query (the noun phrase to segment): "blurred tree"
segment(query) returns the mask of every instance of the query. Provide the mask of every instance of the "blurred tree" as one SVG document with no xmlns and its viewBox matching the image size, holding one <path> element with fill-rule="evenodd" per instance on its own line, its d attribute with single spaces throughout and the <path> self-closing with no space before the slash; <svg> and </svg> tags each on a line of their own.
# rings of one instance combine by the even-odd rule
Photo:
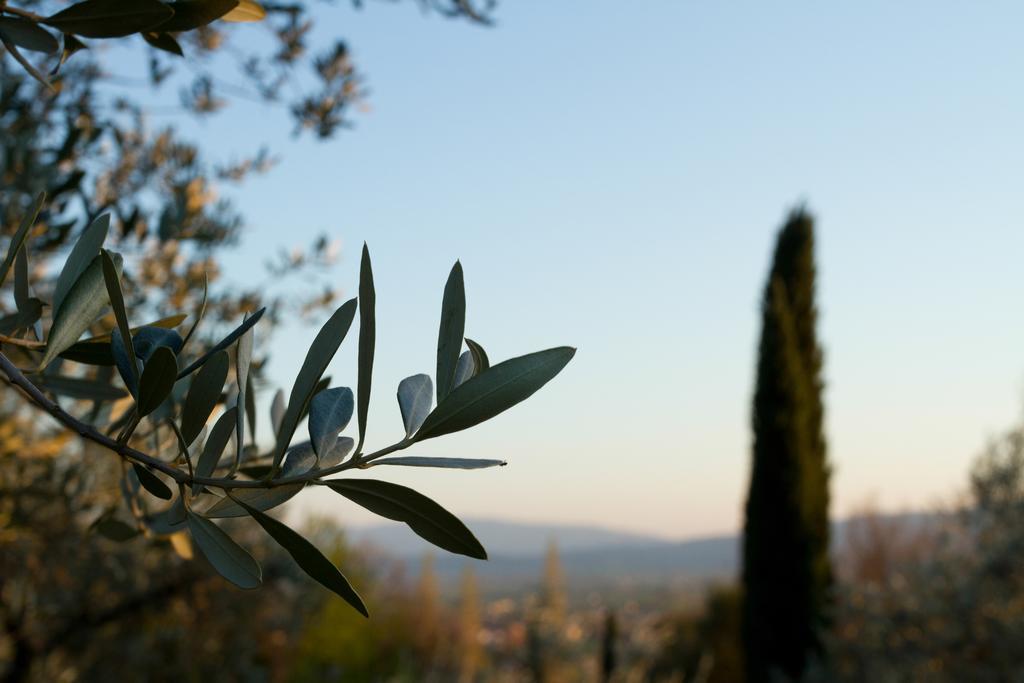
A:
<svg viewBox="0 0 1024 683">
<path fill-rule="evenodd" d="M 457 660 L 458 680 L 462 683 L 471 683 L 477 680 L 482 667 L 483 651 L 480 639 L 481 625 L 479 594 L 476 577 L 471 566 L 467 565 L 464 569 L 461 581 L 457 643 Z"/>
<path fill-rule="evenodd" d="M 618 624 L 614 609 L 608 609 L 605 617 L 601 643 L 601 680 L 607 683 L 611 681 L 617 666 L 618 657 L 617 656 Z"/>
<path fill-rule="evenodd" d="M 687 683 L 732 683 L 745 680 L 741 631 L 742 600 L 740 590 L 734 586 L 713 586 L 708 591 L 701 610 L 666 615 L 663 628 L 668 632 L 661 649 L 648 664 L 645 680 L 658 681 L 678 680 Z"/>
<path fill-rule="evenodd" d="M 556 540 L 552 539 L 548 544 L 545 557 L 544 572 L 540 600 L 540 608 L 545 612 L 546 620 L 560 628 L 564 624 L 567 607 L 567 600 L 563 573 Z"/>
<path fill-rule="evenodd" d="M 179 107 L 159 107 L 177 117 L 205 117 L 223 111 L 233 99 L 287 107 L 299 131 L 327 139 L 351 125 L 351 114 L 364 98 L 363 82 L 344 43 L 337 40 L 313 54 L 311 4 L 268 4 L 259 42 L 242 38 L 254 29 L 218 21 L 193 30 L 143 35 L 150 46 L 118 45 L 119 53 L 87 48 L 72 37 L 63 37 L 63 53 L 45 56 L 34 77 L 22 61 L 27 20 L 61 9 L 66 3 L 28 0 L 0 5 L 0 232 L 11 237 L 35 195 L 44 190 L 49 197 L 33 230 L 29 278 L 33 293 L 48 301 L 59 268 L 55 266 L 95 217 L 109 211 L 114 217 L 108 239 L 133 265 L 125 293 L 127 306 L 141 314 L 196 309 L 209 279 L 206 325 L 194 348 L 208 347 L 221 335 L 218 323 L 237 322 L 242 313 L 266 304 L 265 330 L 286 314 L 317 315 L 336 298 L 334 289 L 314 276 L 334 258 L 331 241 L 321 236 L 307 249 L 284 252 L 267 264 L 264 284 L 246 289 L 221 283 L 220 254 L 244 237 L 244 217 L 221 196 L 223 187 L 271 169 L 274 160 L 269 150 L 255 149 L 245 158 L 215 162 L 205 158 L 199 145 L 181 138 L 173 125 L 154 126 L 149 88 L 181 87 Z M 165 672 L 173 681 L 200 675 L 199 661 L 157 644 L 187 633 L 206 650 L 224 648 L 210 660 L 243 676 L 247 657 L 262 661 L 274 649 L 257 641 L 239 647 L 239 632 L 227 637 L 228 616 L 258 622 L 224 607 L 237 593 L 178 557 L 189 552 L 187 540 L 116 543 L 99 536 L 131 536 L 134 530 L 114 514 L 123 497 L 116 485 L 121 466 L 62 433 L 8 394 L 0 405 L 0 619 L 0 676 L 60 680 L 67 669 L 108 678 L 119 646 L 141 659 L 154 652 L 182 655 Z M 28 338 L 42 338 L 12 307 L 12 277 L 0 294 L 0 335 L 28 328 Z M 458 0 L 452 4 L 426 3 L 441 14 L 486 24 L 486 10 Z M 295 603 L 277 590 L 249 598 L 252 609 L 287 615 Z M 110 406 L 68 395 L 61 400 L 72 410 L 110 411 Z M 133 62 L 148 65 L 146 81 L 131 81 L 118 71 Z M 121 681 L 147 677 L 147 667 L 118 669 Z M 97 335 L 115 327 L 109 314 L 90 329 Z M 285 275 L 301 275 L 303 287 L 286 289 Z M 175 619 L 154 618 L 173 602 Z M 99 368 L 93 377 L 109 381 L 111 368 Z M 231 83 L 233 67 L 246 85 Z M 281 98 L 284 92 L 298 93 L 292 102 Z"/>
<path fill-rule="evenodd" d="M 567 600 L 562 570 L 556 541 L 552 538 L 547 547 L 539 598 L 528 618 L 528 642 L 527 653 L 528 667 L 534 680 L 540 683 L 548 683 L 562 680 L 563 668 L 564 632 L 567 608 Z"/>
<path fill-rule="evenodd" d="M 1024 666 L 1019 645 L 1024 637 L 1024 570 L 1019 559 L 1024 543 L 1024 427 L 1018 427 L 991 443 L 975 463 L 970 474 L 968 495 L 955 511 L 939 511 L 904 524 L 904 530 L 885 539 L 886 553 L 903 561 L 885 564 L 887 572 L 870 572 L 865 581 L 849 577 L 839 583 L 836 625 L 830 644 L 829 667 L 822 672 L 819 680 L 878 681 L 1024 681 Z M 871 567 L 877 554 L 869 545 L 865 565 Z"/>
<path fill-rule="evenodd" d="M 441 662 L 442 648 L 447 642 L 444 631 L 444 615 L 441 603 L 439 583 L 434 568 L 434 557 L 432 552 L 428 552 L 422 558 L 419 577 L 413 600 L 416 605 L 415 647 L 420 670 L 424 672 L 430 672 L 436 669 Z"/>
<path fill-rule="evenodd" d="M 828 485 L 829 476 L 822 422 L 822 354 L 815 335 L 816 320 L 813 218 L 801 208 L 791 213 L 779 234 L 763 301 L 763 318 L 753 410 L 754 445 L 752 474 L 746 509 L 743 553 L 744 623 L 743 627 L 747 677 L 753 681 L 766 681 L 780 674 L 799 680 L 809 660 L 822 653 L 822 637 L 828 621 L 832 576 L 829 556 Z"/>
</svg>

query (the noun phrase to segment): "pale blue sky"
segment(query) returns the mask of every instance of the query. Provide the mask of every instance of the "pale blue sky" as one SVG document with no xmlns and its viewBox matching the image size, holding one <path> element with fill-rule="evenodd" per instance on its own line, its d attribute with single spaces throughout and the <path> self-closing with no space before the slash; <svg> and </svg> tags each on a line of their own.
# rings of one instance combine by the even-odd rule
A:
<svg viewBox="0 0 1024 683">
<path fill-rule="evenodd" d="M 401 434 L 394 388 L 403 376 L 432 370 L 442 287 L 453 260 L 461 258 L 468 282 L 468 335 L 484 343 L 494 360 L 564 343 L 581 349 L 567 370 L 533 399 L 479 428 L 425 445 L 416 453 L 507 458 L 509 467 L 483 472 L 380 471 L 380 475 L 415 486 L 462 516 L 592 523 L 674 537 L 738 529 L 748 475 L 749 417 L 760 292 L 776 228 L 790 207 L 803 200 L 819 218 L 821 336 L 826 350 L 827 404 L 836 515 L 874 496 L 886 509 L 925 505 L 962 487 L 969 462 L 988 437 L 1011 425 L 1020 413 L 1024 356 L 1023 192 L 1024 52 L 1019 45 L 1024 9 L 1019 3 L 887 2 L 506 2 L 498 8 L 496 28 L 483 29 L 422 14 L 411 4 L 323 8 L 318 36 L 344 35 L 373 88 L 369 112 L 358 116 L 356 129 L 326 144 L 292 139 L 286 113 L 241 103 L 196 129 L 213 156 L 240 154 L 264 142 L 283 158 L 275 172 L 229 193 L 242 206 L 251 226 L 241 248 L 227 258 L 227 271 L 240 279 L 258 276 L 252 262 L 329 230 L 344 246 L 333 280 L 354 296 L 359 245 L 369 241 L 378 285 L 378 360 L 370 426 L 371 445 L 385 445 Z M 271 375 L 287 386 L 316 330 L 299 326 L 276 337 Z M 369 518 L 332 494 L 310 496 L 306 509 L 335 511 L 354 524 Z M 331 367 L 338 382 L 354 384 L 354 336 Z"/>
</svg>

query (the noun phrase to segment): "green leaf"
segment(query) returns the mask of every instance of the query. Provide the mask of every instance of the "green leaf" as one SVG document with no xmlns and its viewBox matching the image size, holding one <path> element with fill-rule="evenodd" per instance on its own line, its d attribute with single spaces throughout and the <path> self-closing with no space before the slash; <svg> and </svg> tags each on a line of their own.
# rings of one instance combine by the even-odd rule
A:
<svg viewBox="0 0 1024 683">
<path fill-rule="evenodd" d="M 40 375 L 37 382 L 40 386 L 53 393 L 76 399 L 100 401 L 111 401 L 121 399 L 128 395 L 125 391 L 108 383 L 86 378 L 55 375 Z"/>
<path fill-rule="evenodd" d="M 156 534 L 166 536 L 182 530 L 186 520 L 186 514 L 184 505 L 181 497 L 177 497 L 167 509 L 159 511 L 144 517 L 145 524 Z"/>
<path fill-rule="evenodd" d="M 106 289 L 115 317 L 126 357 L 127 363 L 119 363 L 118 368 L 122 374 L 122 378 L 133 395 L 137 395 L 137 391 L 139 376 L 135 350 L 120 285 L 120 278 L 119 271 L 107 250 L 101 249 L 100 256 Z M 115 360 L 117 360 L 117 353 L 115 349 Z"/>
<path fill-rule="evenodd" d="M 275 471 L 279 468 L 281 461 L 301 418 L 314 394 L 316 386 L 346 335 L 354 318 L 357 300 L 353 299 L 339 307 L 318 333 L 307 353 L 305 360 L 295 380 L 287 407 L 278 430 L 273 460 Z"/>
<path fill-rule="evenodd" d="M 184 377 L 194 372 L 201 367 L 213 356 L 227 348 L 256 324 L 264 314 L 266 307 L 260 309 L 250 317 L 248 317 L 234 330 L 219 342 L 201 357 L 179 373 L 179 379 Z M 187 344 L 188 337 L 184 340 Z"/>
<path fill-rule="evenodd" d="M 303 537 L 285 525 L 260 511 L 239 501 L 240 505 L 246 510 L 269 535 L 289 553 L 303 571 L 326 588 L 337 594 L 363 615 L 369 617 L 367 609 L 362 599 L 344 576 L 319 550 Z"/>
<path fill-rule="evenodd" d="M 289 448 L 286 454 L 281 473 L 284 478 L 301 475 L 311 471 L 316 465 L 317 457 L 312 445 L 307 441 Z"/>
<path fill-rule="evenodd" d="M 183 342 L 182 338 L 177 331 L 153 326 L 144 326 L 133 329 L 133 340 L 135 355 L 139 359 L 146 363 L 156 349 L 163 347 L 176 354 L 180 349 Z"/>
<path fill-rule="evenodd" d="M 167 33 L 157 32 L 147 32 L 142 34 L 143 39 L 150 45 L 155 48 L 180 57 L 185 56 L 180 45 L 174 37 Z"/>
<path fill-rule="evenodd" d="M 175 354 L 168 347 L 160 346 L 155 349 L 144 367 L 139 386 L 137 409 L 140 417 L 147 416 L 163 403 L 173 390 L 177 374 L 177 366 Z"/>
<path fill-rule="evenodd" d="M 453 388 L 457 387 L 462 384 L 468 379 L 476 374 L 476 372 L 473 355 L 469 350 L 461 354 L 457 364 Z"/>
<path fill-rule="evenodd" d="M 166 500 L 170 500 L 173 495 L 171 489 L 160 479 L 147 468 L 137 463 L 133 463 L 133 468 L 140 483 L 148 492 L 158 498 Z"/>
<path fill-rule="evenodd" d="M 109 214 L 103 214 L 96 219 L 83 231 L 69 255 L 56 282 L 53 296 L 52 307 L 54 311 L 60 310 L 63 301 L 75 283 L 98 255 L 104 242 L 109 228 L 110 218 Z"/>
<path fill-rule="evenodd" d="M 352 417 L 354 406 L 354 400 L 352 390 L 346 387 L 339 387 L 322 391 L 314 396 L 310 403 L 310 408 L 308 426 L 311 443 L 316 454 L 323 457 L 336 442 L 339 433 L 345 429 Z"/>
<path fill-rule="evenodd" d="M 29 209 L 23 217 L 18 229 L 12 238 L 8 247 L 8 251 L 3 262 L 0 266 L 0 285 L 3 284 L 10 269 L 14 263 L 18 252 L 25 243 L 46 197 L 45 192 L 41 192 L 35 199 Z"/>
<path fill-rule="evenodd" d="M 111 353 L 120 376 L 132 395 L 137 396 L 138 390 L 137 381 L 132 372 L 138 372 L 138 362 L 129 356 L 129 352 L 124 343 L 124 338 L 121 334 L 119 329 L 115 329 L 112 334 L 110 345 Z"/>
<path fill-rule="evenodd" d="M 433 389 L 430 377 L 425 374 L 418 374 L 406 378 L 399 383 L 397 394 L 398 401 L 407 436 L 411 438 L 414 433 L 418 430 L 431 410 Z"/>
<path fill-rule="evenodd" d="M 437 387 L 437 401 L 439 405 L 446 398 L 453 388 L 457 363 L 463 342 L 465 322 L 465 296 L 462 265 L 457 261 L 451 271 L 444 291 L 437 349 L 437 362 L 435 379 Z"/>
<path fill-rule="evenodd" d="M 91 264 L 74 283 L 55 315 L 53 324 L 50 329 L 45 352 L 39 367 L 44 368 L 62 352 L 71 347 L 99 315 L 108 302 L 100 260 L 97 255 Z M 114 254 L 115 267 L 119 269 L 122 261 L 120 255 Z"/>
<path fill-rule="evenodd" d="M 434 457 L 402 456 L 380 459 L 369 463 L 370 466 L 387 465 L 457 469 L 481 469 L 507 465 L 507 461 L 492 459 L 477 459 Z"/>
<path fill-rule="evenodd" d="M 173 9 L 156 0 L 85 0 L 42 20 L 42 23 L 52 26 L 65 33 L 78 35 L 90 38 L 112 38 L 125 36 L 149 29 L 169 19 L 173 14 Z"/>
<path fill-rule="evenodd" d="M 493 417 L 526 399 L 558 374 L 573 357 L 576 349 L 569 347 L 557 347 L 504 361 L 473 377 L 455 389 L 444 404 L 437 406 L 424 422 L 414 438 L 419 441 L 466 429 Z"/>
<path fill-rule="evenodd" d="M 23 49 L 51 54 L 57 52 L 61 46 L 54 36 L 38 26 L 35 22 L 21 17 L 0 16 L 0 37 L 9 42 Z"/>
<path fill-rule="evenodd" d="M 80 363 L 92 365 L 107 366 L 116 365 L 112 350 L 112 333 L 81 340 L 60 354 L 60 357 Z M 172 331 L 170 335 L 162 338 L 156 343 L 156 332 L 146 332 L 152 328 L 162 329 L 177 326 L 186 316 L 178 315 L 149 323 L 132 329 L 137 355 L 145 361 L 156 345 L 168 346 L 177 353 L 182 343 L 179 335 Z"/>
<path fill-rule="evenodd" d="M 229 360 L 227 352 L 221 351 L 212 357 L 209 363 L 205 364 L 196 375 L 190 387 L 183 406 L 180 424 L 182 434 L 189 445 L 194 441 L 220 399 L 222 389 L 229 370 Z"/>
<path fill-rule="evenodd" d="M 18 251 L 16 256 L 14 270 L 15 274 L 14 278 L 14 295 L 16 307 L 19 312 L 26 313 L 32 309 L 29 280 L 27 250 L 24 244 Z"/>
<path fill-rule="evenodd" d="M 369 406 L 375 350 L 375 288 L 373 279 L 372 268 L 367 246 L 364 241 L 361 259 L 359 293 L 360 324 L 358 354 L 358 424 L 359 434 L 357 450 L 361 451 L 364 442 Z M 315 445 L 317 439 L 313 439 Z"/>
<path fill-rule="evenodd" d="M 195 319 L 185 336 L 182 348 L 183 351 L 196 331 L 205 314 L 208 296 L 208 277 L 204 270 L 203 279 L 203 293 L 201 301 L 197 311 L 195 315 Z"/>
<path fill-rule="evenodd" d="M 38 298 L 32 297 L 25 304 L 24 309 L 10 315 L 0 318 L 0 333 L 5 334 L 13 334 L 16 330 L 29 328 L 35 325 L 36 322 L 41 319 L 43 310 L 43 304 Z"/>
<path fill-rule="evenodd" d="M 319 458 L 318 465 L 318 469 L 327 469 L 340 464 L 348 455 L 352 451 L 355 444 L 354 440 L 348 437 L 339 437 L 327 453 Z"/>
<path fill-rule="evenodd" d="M 285 404 L 284 393 L 282 389 L 278 389 L 274 394 L 270 408 L 271 416 L 271 423 L 275 438 L 280 431 L 286 408 Z"/>
<path fill-rule="evenodd" d="M 187 523 L 190 533 L 196 545 L 214 568 L 220 575 L 240 588 L 251 589 L 258 587 L 262 581 L 262 571 L 257 561 L 213 522 L 192 512 L 187 512 Z"/>
<path fill-rule="evenodd" d="M 483 347 L 471 339 L 465 337 L 465 341 L 473 356 L 475 370 L 477 374 L 489 368 L 490 365 L 488 357 Z"/>
<path fill-rule="evenodd" d="M 206 442 L 194 472 L 196 477 L 211 477 L 228 443 L 237 423 L 237 407 L 233 406 L 222 414 L 215 423 Z M 193 486 L 193 494 L 197 493 L 200 488 L 198 484 Z"/>
<path fill-rule="evenodd" d="M 236 379 L 238 386 L 236 437 L 236 455 L 234 469 L 236 469 L 241 461 L 245 442 L 244 435 L 244 426 L 247 409 L 247 400 L 250 392 L 249 381 L 250 367 L 254 341 L 254 332 L 250 329 L 239 338 L 236 347 Z"/>
<path fill-rule="evenodd" d="M 409 488 L 388 482 L 370 479 L 339 479 L 324 482 L 333 490 L 374 513 L 392 520 L 404 522 L 417 534 L 431 543 L 446 550 L 478 559 L 487 559 L 486 551 L 468 528 L 457 518 L 432 500 Z"/>
<path fill-rule="evenodd" d="M 238 5 L 239 0 L 180 0 L 169 4 L 174 13 L 172 17 L 155 27 L 164 32 L 180 32 L 192 30 L 209 24 L 225 15 Z"/>
<path fill-rule="evenodd" d="M 255 392 L 252 382 L 247 382 L 247 386 L 245 394 L 245 410 L 249 424 L 250 434 L 250 438 L 255 442 L 256 426 L 256 415 Z"/>
<path fill-rule="evenodd" d="M 269 510 L 286 502 L 296 495 L 305 487 L 305 483 L 296 483 L 267 488 L 236 489 L 233 493 L 234 498 L 243 501 L 251 507 L 262 510 Z M 230 497 L 224 497 L 206 511 L 206 516 L 212 518 L 228 518 L 241 517 L 247 514 L 243 508 Z"/>
</svg>

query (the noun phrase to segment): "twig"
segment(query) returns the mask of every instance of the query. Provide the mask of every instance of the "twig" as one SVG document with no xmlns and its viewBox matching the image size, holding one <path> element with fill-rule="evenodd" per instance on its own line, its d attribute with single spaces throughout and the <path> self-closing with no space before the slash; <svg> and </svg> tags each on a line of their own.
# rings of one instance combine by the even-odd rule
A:
<svg viewBox="0 0 1024 683">
<path fill-rule="evenodd" d="M 30 11 L 8 5 L 5 3 L 0 3 L 0 12 L 20 16 L 40 24 L 45 17 Z"/>
<path fill-rule="evenodd" d="M 47 345 L 43 342 L 14 338 L 7 335 L 0 334 L 0 344 L 8 344 L 8 345 L 31 349 L 43 349 Z"/>
<path fill-rule="evenodd" d="M 94 427 L 75 418 L 50 399 L 21 372 L 4 354 L 0 352 L 0 369 L 6 377 L 6 381 L 22 390 L 33 404 L 49 414 L 62 424 L 83 438 L 91 441 L 117 454 L 127 461 L 144 465 L 169 476 L 179 485 L 199 485 L 217 488 L 226 491 L 233 489 L 266 489 L 299 483 L 317 482 L 324 477 L 351 469 L 364 468 L 373 460 L 411 446 L 415 442 L 406 439 L 377 451 L 323 470 L 316 470 L 293 476 L 266 480 L 241 480 L 207 477 L 197 477 L 159 459 L 130 447 L 102 433 Z"/>
<path fill-rule="evenodd" d="M 32 64 L 23 56 L 16 46 L 5 38 L 0 38 L 4 47 L 21 66 L 34 78 L 48 89 L 51 93 L 56 94 L 56 89 L 44 75 Z"/>
</svg>

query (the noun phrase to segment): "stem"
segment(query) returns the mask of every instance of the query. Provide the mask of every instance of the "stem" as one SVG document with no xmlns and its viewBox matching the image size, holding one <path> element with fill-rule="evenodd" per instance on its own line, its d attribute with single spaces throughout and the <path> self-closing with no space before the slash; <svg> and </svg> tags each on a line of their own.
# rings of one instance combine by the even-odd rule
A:
<svg viewBox="0 0 1024 683">
<path fill-rule="evenodd" d="M 27 10 L 7 5 L 6 3 L 0 2 L 0 12 L 20 16 L 38 23 L 42 22 L 45 17 Z"/>
<path fill-rule="evenodd" d="M 116 441 L 98 431 L 92 426 L 79 421 L 42 393 L 40 389 L 30 382 L 14 364 L 4 354 L 0 352 L 0 368 L 6 376 L 8 382 L 22 390 L 34 404 L 49 414 L 62 424 L 81 436 L 114 452 L 126 459 L 155 469 L 171 477 L 178 482 L 184 481 L 186 477 L 182 472 L 158 459 Z"/>
<path fill-rule="evenodd" d="M 43 342 L 14 338 L 0 334 L 0 343 L 15 346 L 32 349 L 43 349 L 47 345 Z"/>
<path fill-rule="evenodd" d="M 32 403 L 49 414 L 60 423 L 83 438 L 91 441 L 117 454 L 127 461 L 144 465 L 169 476 L 181 487 L 195 485 L 209 486 L 227 491 L 231 489 L 266 489 L 292 484 L 316 481 L 326 476 L 357 468 L 364 468 L 366 464 L 376 459 L 411 446 L 415 441 L 407 439 L 369 454 L 323 470 L 317 470 L 289 477 L 266 480 L 245 481 L 223 478 L 197 477 L 146 453 L 141 452 L 102 433 L 94 427 L 75 418 L 43 393 L 0 351 L 0 368 L 8 383 L 21 389 Z"/>
<path fill-rule="evenodd" d="M 0 42 L 16 61 L 36 80 L 45 86 L 50 92 L 55 94 L 56 90 L 47 78 L 30 62 L 25 58 L 14 44 L 4 38 L 0 38 Z"/>
</svg>

